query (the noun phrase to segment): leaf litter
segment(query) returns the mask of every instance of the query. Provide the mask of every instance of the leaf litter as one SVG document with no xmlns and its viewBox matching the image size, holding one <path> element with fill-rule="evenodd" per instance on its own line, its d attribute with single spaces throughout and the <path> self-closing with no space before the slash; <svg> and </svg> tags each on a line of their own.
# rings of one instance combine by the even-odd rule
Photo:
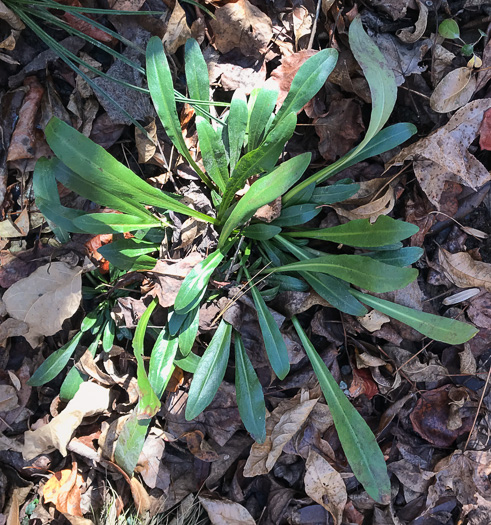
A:
<svg viewBox="0 0 491 525">
<path fill-rule="evenodd" d="M 82 297 L 83 261 L 88 241 L 74 235 L 66 249 L 57 244 L 48 225 L 34 222 L 36 210 L 29 184 L 35 160 L 48 151 L 41 130 L 52 114 L 63 117 L 161 188 L 190 196 L 197 207 L 211 207 L 209 200 L 183 168 L 154 117 L 146 95 L 100 81 L 129 112 L 143 122 L 151 139 L 123 124 L 128 122 L 48 51 L 34 50 L 24 37 L 22 24 L 7 10 L 0 16 L 13 26 L 0 57 L 9 69 L 0 76 L 2 92 L 2 142 L 8 155 L 0 159 L 2 185 L 0 275 L 4 308 L 0 310 L 0 341 L 5 350 L 0 359 L 0 461 L 30 483 L 40 483 L 25 465 L 49 460 L 52 475 L 41 491 L 32 489 L 25 500 L 0 484 L 0 502 L 11 496 L 10 522 L 28 516 L 37 492 L 45 494 L 35 512 L 60 512 L 72 523 L 89 523 L 86 504 L 95 485 L 117 485 L 122 506 L 132 501 L 141 514 L 193 507 L 212 523 L 360 523 L 364 521 L 422 523 L 447 522 L 457 515 L 471 523 L 490 523 L 488 440 L 491 407 L 486 381 L 491 333 L 489 286 L 489 195 L 474 208 L 465 208 L 472 195 L 489 183 L 490 115 L 490 43 L 475 44 L 476 57 L 471 64 L 450 41 L 433 35 L 436 9 L 440 20 L 449 16 L 444 7 L 429 8 L 425 2 L 370 2 L 358 7 L 396 77 L 400 93 L 393 122 L 410 119 L 419 129 L 411 144 L 347 169 L 332 179 L 352 178 L 360 188 L 349 200 L 323 207 L 317 227 L 341 225 L 348 219 L 405 218 L 421 227 L 410 245 L 424 247 L 420 281 L 393 294 L 397 302 L 457 319 L 467 316 L 481 332 L 465 346 L 453 347 L 426 339 L 374 309 L 360 319 L 340 314 L 312 290 L 282 293 L 271 304 L 282 313 L 282 336 L 288 343 L 291 374 L 282 386 L 259 351 L 260 329 L 247 295 L 227 318 L 240 326 L 247 352 L 267 393 L 266 441 L 253 444 L 240 422 L 235 391 L 229 373 L 209 408 L 194 421 L 185 421 L 184 412 L 190 375 L 177 367 L 161 409 L 145 440 L 134 477 L 127 479 L 112 461 L 121 427 L 140 395 L 133 356 L 123 348 L 125 339 L 117 341 L 95 360 L 86 343 L 76 348 L 77 372 L 90 378 L 66 406 L 59 401 L 60 378 L 39 389 L 27 383 L 49 349 L 61 348 L 73 335 L 88 304 Z M 366 127 L 370 98 L 369 88 L 347 45 L 346 32 L 355 12 L 329 1 L 288 4 L 286 11 L 278 3 L 238 2 L 199 2 L 214 12 L 214 19 L 186 3 L 161 4 L 162 19 L 143 14 L 137 21 L 112 25 L 142 47 L 153 33 L 163 38 L 180 90 L 184 92 L 180 47 L 191 34 L 202 44 L 216 95 L 229 101 L 230 92 L 242 87 L 247 94 L 271 76 L 279 86 L 281 103 L 300 64 L 330 44 L 340 52 L 340 60 L 323 89 L 298 113 L 301 124 L 283 154 L 289 156 L 310 150 L 319 166 L 337 159 L 358 143 Z M 377 433 L 393 482 L 393 498 L 389 507 L 377 507 L 356 481 L 348 467 L 329 412 L 297 338 L 289 329 L 289 316 L 299 314 L 309 324 L 321 357 L 352 403 Z M 176 218 L 170 253 L 163 250 L 154 269 L 122 281 L 107 281 L 105 291 L 114 286 L 133 290 L 107 315 L 117 320 L 118 332 L 135 327 L 151 297 L 158 296 L 159 306 L 151 320 L 156 330 L 165 323 L 164 311 L 172 306 L 183 279 L 214 245 L 213 232 L 197 220 Z M 199 355 L 209 343 L 221 305 L 218 301 L 203 309 L 195 350 Z M 141 75 L 119 60 L 103 61 L 98 54 L 96 67 L 145 89 Z M 469 21 L 485 31 L 481 3 L 452 13 L 467 44 L 472 40 L 462 25 Z M 73 37 L 62 40 L 74 54 L 88 60 L 90 49 Z M 461 226 L 433 229 L 444 217 L 431 211 L 458 214 Z M 93 205 L 62 188 L 62 199 L 81 210 Z M 190 146 L 197 143 L 192 118 L 184 121 Z M 140 9 L 141 1 L 115 3 L 112 9 Z M 65 22 L 88 34 L 91 29 L 68 15 Z M 113 38 L 101 29 L 89 35 L 113 45 Z M 122 45 L 124 57 L 139 61 L 132 49 Z M 216 291 L 237 283 L 213 282 Z M 70 249 L 77 254 L 76 262 L 68 261 Z M 9 121 L 4 111 L 19 115 Z"/>
</svg>

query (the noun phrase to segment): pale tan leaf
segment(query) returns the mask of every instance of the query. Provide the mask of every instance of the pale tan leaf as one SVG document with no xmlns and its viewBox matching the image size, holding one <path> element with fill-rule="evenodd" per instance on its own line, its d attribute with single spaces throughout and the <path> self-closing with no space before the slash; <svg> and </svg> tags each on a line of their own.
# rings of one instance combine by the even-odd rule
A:
<svg viewBox="0 0 491 525">
<path fill-rule="evenodd" d="M 54 262 L 39 268 L 28 277 L 20 280 L 11 286 L 5 293 L 3 297 L 7 310 L 11 317 L 23 321 L 29 325 L 29 332 L 24 336 L 33 348 L 46 336 L 52 335 L 61 330 L 63 321 L 74 314 L 79 307 L 82 295 L 81 290 L 81 268 L 77 267 L 72 268 L 63 262 Z"/>
<path fill-rule="evenodd" d="M 162 41 L 168 54 L 174 54 L 180 46 L 184 45 L 187 39 L 191 37 L 191 32 L 187 23 L 185 11 L 181 6 L 179 2 L 175 2 L 175 6 L 167 24 L 167 29 Z"/>
<path fill-rule="evenodd" d="M 7 385 L 0 385 L 0 412 L 4 412 L 9 411 L 14 409 L 18 406 L 19 402 L 16 390 L 13 386 Z"/>
<path fill-rule="evenodd" d="M 147 163 L 154 155 L 156 151 L 157 127 L 154 119 L 148 125 L 143 128 L 148 132 L 148 137 L 139 129 L 135 127 L 135 141 L 138 153 L 138 163 Z"/>
<path fill-rule="evenodd" d="M 407 28 L 399 30 L 396 33 L 400 40 L 408 44 L 414 43 L 420 39 L 423 35 L 426 29 L 427 25 L 428 12 L 428 8 L 423 1 L 417 0 L 417 4 L 419 8 L 419 15 L 417 20 L 413 31 L 412 32 L 412 28 Z"/>
<path fill-rule="evenodd" d="M 3 345 L 7 339 L 11 337 L 22 336 L 26 334 L 29 330 L 29 326 L 24 322 L 17 319 L 9 318 L 0 324 L 0 345 L 4 346 Z"/>
<path fill-rule="evenodd" d="M 441 248 L 439 253 L 440 255 L 439 260 L 445 274 L 450 281 L 460 288 L 479 287 L 491 292 L 491 264 L 475 260 L 466 252 L 460 252 L 453 254 Z"/>
<path fill-rule="evenodd" d="M 255 521 L 248 511 L 241 505 L 226 499 L 213 499 L 203 496 L 199 496 L 200 502 L 207 512 L 211 522 L 214 525 L 255 525 Z"/>
<path fill-rule="evenodd" d="M 343 205 L 331 205 L 339 215 L 345 217 L 350 220 L 361 219 L 369 219 L 374 222 L 380 215 L 386 215 L 391 212 L 395 204 L 395 193 L 393 185 L 388 185 L 380 194 L 379 198 L 375 198 L 366 204 L 361 205 L 353 208 L 349 207 L 347 200 Z"/>
<path fill-rule="evenodd" d="M 447 297 L 441 302 L 445 305 L 457 304 L 461 302 L 465 301 L 471 298 L 480 293 L 481 290 L 478 288 L 470 288 Z"/>
<path fill-rule="evenodd" d="M 94 383 L 84 382 L 80 387 L 74 397 L 60 414 L 52 419 L 49 423 L 33 431 L 26 431 L 24 435 L 24 446 L 22 452 L 24 459 L 29 460 L 40 454 L 58 449 L 64 457 L 67 455 L 66 447 L 72 436 L 74 431 L 81 423 L 84 417 L 91 416 L 104 412 L 109 406 L 110 402 L 110 390 Z"/>
<path fill-rule="evenodd" d="M 357 317 L 358 321 L 364 328 L 370 332 L 373 332 L 381 329 L 382 325 L 390 321 L 389 317 L 375 310 L 373 310 L 362 317 Z"/>
<path fill-rule="evenodd" d="M 466 67 L 454 69 L 442 79 L 433 92 L 430 98 L 430 107 L 435 111 L 439 113 L 445 113 L 453 111 L 460 108 L 469 102 L 475 91 L 477 83 L 476 75 L 474 74 L 473 70 Z"/>
<path fill-rule="evenodd" d="M 6 525 L 20 525 L 19 502 L 18 494 L 17 493 L 18 489 L 14 489 L 12 495 L 10 508 L 6 523 Z"/>
<path fill-rule="evenodd" d="M 322 10 L 325 16 L 326 14 L 326 17 L 328 12 L 334 4 L 335 0 L 322 0 L 321 5 Z"/>
<path fill-rule="evenodd" d="M 293 20 L 293 24 L 295 39 L 295 46 L 298 47 L 299 41 L 302 37 L 310 34 L 312 29 L 313 17 L 309 12 L 307 8 L 303 6 L 299 6 L 294 8 L 292 12 Z"/>
<path fill-rule="evenodd" d="M 343 510 L 347 502 L 347 493 L 345 484 L 341 476 L 323 457 L 313 450 L 310 450 L 306 463 L 306 470 L 304 480 L 306 494 L 316 502 L 321 505 L 332 515 L 335 525 L 340 525 L 342 521 Z"/>
<path fill-rule="evenodd" d="M 135 505 L 137 511 L 140 516 L 144 516 L 150 509 L 151 503 L 150 498 L 146 490 L 140 482 L 134 477 L 132 477 L 130 483 L 131 491 Z"/>
<path fill-rule="evenodd" d="M 25 28 L 25 26 L 21 19 L 10 9 L 0 0 L 0 19 L 5 20 L 12 28 L 17 30 L 21 30 Z"/>
</svg>

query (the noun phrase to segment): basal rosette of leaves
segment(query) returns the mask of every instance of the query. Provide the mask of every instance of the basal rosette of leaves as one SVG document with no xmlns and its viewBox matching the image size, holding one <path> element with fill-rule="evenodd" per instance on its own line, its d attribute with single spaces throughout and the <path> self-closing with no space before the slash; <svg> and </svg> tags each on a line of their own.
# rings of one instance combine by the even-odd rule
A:
<svg viewBox="0 0 491 525">
<path fill-rule="evenodd" d="M 337 51 L 325 48 L 306 61 L 295 76 L 289 94 L 275 115 L 278 91 L 270 85 L 252 92 L 248 99 L 239 91 L 234 94 L 227 114 L 217 121 L 197 114 L 196 125 L 205 171 L 200 170 L 190 155 L 181 132 L 170 71 L 160 38 L 151 39 L 147 48 L 147 78 L 154 105 L 166 131 L 179 153 L 191 164 L 211 193 L 216 209 L 216 217 L 207 216 L 183 204 L 177 195 L 169 194 L 150 186 L 100 147 L 58 119 L 51 120 L 44 133 L 57 158 L 39 161 L 33 178 L 37 204 L 59 237 L 71 232 L 110 233 L 136 232 L 134 238 L 117 241 L 98 250 L 115 266 L 127 270 L 151 270 L 157 260 L 149 255 L 158 248 L 151 236 L 168 224 L 165 213 L 171 210 L 212 224 L 219 234 L 217 249 L 191 270 L 183 282 L 165 328 L 157 334 L 147 373 L 143 360 L 143 338 L 157 299 L 153 301 L 139 322 L 133 340 L 141 399 L 122 431 L 115 452 L 115 460 L 131 475 L 137 462 L 151 418 L 158 412 L 163 392 L 176 365 L 193 374 L 185 416 L 193 420 L 211 403 L 224 377 L 232 346 L 235 354 L 237 404 L 246 429 L 260 443 L 266 438 L 266 410 L 262 388 L 238 332 L 222 318 L 204 354 L 200 358 L 191 351 L 198 330 L 200 305 L 206 300 L 208 283 L 213 274 L 229 269 L 233 260 L 239 268 L 232 278 L 239 283 L 245 277 L 250 286 L 268 358 L 276 375 L 282 380 L 289 373 L 288 349 L 264 299 L 279 290 L 308 289 L 308 285 L 340 312 L 362 317 L 369 306 L 416 329 L 427 337 L 451 344 L 462 344 L 478 332 L 472 325 L 406 308 L 370 294 L 401 289 L 417 278 L 417 270 L 409 267 L 423 254 L 419 248 L 403 247 L 401 242 L 418 231 L 418 227 L 382 215 L 373 224 L 366 220 L 354 220 L 340 226 L 311 230 L 301 227 L 321 212 L 320 205 L 337 203 L 355 194 L 359 186 L 348 179 L 329 185 L 319 185 L 336 173 L 360 161 L 396 147 L 416 133 L 415 126 L 403 122 L 383 129 L 395 105 L 397 88 L 393 75 L 381 53 L 365 32 L 359 18 L 354 19 L 349 29 L 350 47 L 369 84 L 372 97 L 372 117 L 364 141 L 334 164 L 306 177 L 311 155 L 307 152 L 281 163 L 278 159 L 296 127 L 298 111 L 321 89 L 336 64 Z M 334 419 L 343 449 L 357 479 L 377 502 L 384 502 L 390 494 L 390 484 L 383 456 L 369 427 L 342 392 L 307 336 L 297 317 L 291 320 L 306 351 Z M 207 67 L 197 42 L 188 40 L 185 50 L 185 69 L 190 98 L 207 103 L 210 99 Z M 56 180 L 86 198 L 120 213 L 88 213 L 61 206 L 56 189 Z M 357 255 L 323 252 L 310 248 L 309 239 L 328 241 L 360 249 Z M 253 218 L 257 209 L 282 197 L 281 216 L 269 224 Z M 254 176 L 258 176 L 240 200 L 235 195 Z M 260 291 L 254 282 L 263 279 L 267 287 Z"/>
</svg>

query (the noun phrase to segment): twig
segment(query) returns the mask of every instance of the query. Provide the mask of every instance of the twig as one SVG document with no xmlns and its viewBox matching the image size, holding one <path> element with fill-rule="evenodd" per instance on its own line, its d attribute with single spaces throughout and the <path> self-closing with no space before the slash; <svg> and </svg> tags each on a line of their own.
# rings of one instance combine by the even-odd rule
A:
<svg viewBox="0 0 491 525">
<path fill-rule="evenodd" d="M 491 375 L 491 364 L 489 367 L 487 376 L 486 380 L 476 412 L 471 429 L 470 431 L 464 447 L 463 452 L 465 452 L 469 443 L 476 424 L 483 401 Z"/>
<path fill-rule="evenodd" d="M 314 38 L 316 33 L 318 20 L 320 12 L 321 4 L 321 0 L 318 0 L 316 9 L 315 18 L 313 23 L 311 32 L 307 49 L 311 49 L 313 45 Z"/>
</svg>

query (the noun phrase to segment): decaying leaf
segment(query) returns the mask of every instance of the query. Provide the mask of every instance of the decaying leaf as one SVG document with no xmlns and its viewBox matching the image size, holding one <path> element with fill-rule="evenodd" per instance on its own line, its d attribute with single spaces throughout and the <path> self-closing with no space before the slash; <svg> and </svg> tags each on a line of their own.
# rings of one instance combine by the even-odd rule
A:
<svg viewBox="0 0 491 525">
<path fill-rule="evenodd" d="M 156 147 L 157 127 L 154 119 L 151 121 L 145 128 L 150 138 L 144 135 L 141 129 L 135 128 L 135 141 L 138 153 L 138 163 L 145 163 L 149 161 L 154 155 L 156 151 L 157 145 Z"/>
<path fill-rule="evenodd" d="M 16 390 L 13 386 L 7 385 L 0 385 L 0 412 L 6 412 L 17 408 L 18 404 L 18 398 Z"/>
<path fill-rule="evenodd" d="M 484 113 L 484 117 L 482 121 L 481 126 L 479 131 L 480 137 L 479 145 L 482 150 L 491 151 L 491 109 L 489 109 Z"/>
<path fill-rule="evenodd" d="M 174 8 L 167 24 L 166 32 L 162 40 L 166 50 L 170 54 L 174 54 L 180 46 L 184 45 L 187 39 L 191 37 L 191 32 L 186 21 L 186 14 L 179 2 L 175 2 Z"/>
<path fill-rule="evenodd" d="M 26 431 L 24 445 L 22 453 L 25 459 L 29 460 L 44 452 L 48 452 L 58 449 L 64 457 L 67 453 L 66 447 L 75 430 L 81 423 L 84 417 L 95 415 L 100 413 L 108 408 L 110 401 L 110 390 L 94 383 L 83 382 L 73 399 L 69 402 L 64 410 L 47 424 L 33 431 Z"/>
<path fill-rule="evenodd" d="M 19 31 L 25 28 L 25 26 L 21 19 L 10 9 L 0 0 L 0 19 L 4 20 L 14 29 Z"/>
<path fill-rule="evenodd" d="M 54 262 L 39 268 L 29 276 L 13 284 L 5 293 L 3 297 L 8 312 L 11 317 L 25 322 L 29 327 L 29 332 L 24 336 L 34 349 L 45 336 L 52 335 L 61 330 L 63 321 L 74 314 L 79 307 L 82 296 L 81 291 L 81 268 L 68 266 L 65 262 Z"/>
<path fill-rule="evenodd" d="M 53 503 L 58 511 L 62 513 L 67 513 L 74 516 L 83 516 L 80 505 L 81 499 L 81 494 L 80 487 L 84 481 L 82 475 L 77 472 L 77 462 L 72 462 L 72 469 L 67 469 L 54 473 L 43 488 L 43 494 L 45 503 Z"/>
<path fill-rule="evenodd" d="M 382 325 L 388 322 L 390 322 L 390 318 L 384 314 L 381 313 L 376 310 L 372 310 L 363 317 L 358 317 L 358 320 L 363 327 L 370 332 L 373 332 L 381 329 Z"/>
<path fill-rule="evenodd" d="M 440 247 L 439 256 L 440 263 L 448 279 L 460 288 L 466 288 L 479 287 L 491 292 L 491 264 L 474 260 L 468 252 L 460 252 L 453 254 Z"/>
<path fill-rule="evenodd" d="M 151 505 L 150 498 L 146 490 L 141 483 L 136 477 L 132 477 L 130 481 L 130 487 L 135 506 L 139 515 L 142 516 L 146 515 L 149 510 Z"/>
<path fill-rule="evenodd" d="M 410 28 L 402 29 L 397 31 L 397 35 L 404 43 L 411 44 L 417 42 L 423 35 L 426 29 L 427 25 L 428 12 L 428 8 L 424 2 L 420 0 L 417 0 L 417 4 L 419 9 L 419 14 L 414 29 Z"/>
<path fill-rule="evenodd" d="M 226 499 L 213 499 L 203 496 L 199 496 L 200 502 L 207 512 L 211 522 L 214 525 L 255 525 L 255 521 L 247 510 L 241 505 Z"/>
<path fill-rule="evenodd" d="M 335 525 L 340 525 L 342 521 L 343 510 L 347 502 L 347 495 L 346 486 L 340 474 L 319 454 L 313 450 L 310 450 L 306 463 L 306 470 L 304 479 L 305 489 L 308 496 L 321 505 L 332 515 Z"/>
<path fill-rule="evenodd" d="M 445 113 L 453 111 L 462 107 L 471 99 L 475 91 L 477 83 L 477 79 L 472 69 L 463 66 L 452 71 L 442 79 L 433 92 L 430 98 L 430 107 L 435 111 L 439 113 Z"/>
<path fill-rule="evenodd" d="M 440 128 L 429 136 L 406 148 L 391 161 L 390 165 L 399 165 L 408 160 L 412 160 L 415 174 L 423 190 L 431 202 L 439 209 L 440 205 L 440 200 L 446 181 L 453 181 L 470 187 L 476 190 L 491 179 L 489 172 L 468 150 L 471 143 L 475 140 L 483 118 L 484 112 L 491 107 L 491 99 L 481 99 L 469 103 L 455 113 L 446 125 Z"/>
</svg>

